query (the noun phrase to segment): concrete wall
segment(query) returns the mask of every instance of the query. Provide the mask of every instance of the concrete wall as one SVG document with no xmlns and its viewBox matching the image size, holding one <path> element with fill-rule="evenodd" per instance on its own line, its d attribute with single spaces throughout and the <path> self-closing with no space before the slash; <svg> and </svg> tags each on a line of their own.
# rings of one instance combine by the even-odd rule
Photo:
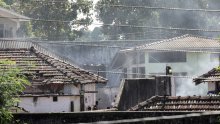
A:
<svg viewBox="0 0 220 124">
<path fill-rule="evenodd" d="M 125 111 L 141 102 L 142 102 L 156 95 L 171 95 L 171 82 L 167 79 L 170 79 L 167 77 L 154 77 L 156 78 L 148 79 L 125 79 L 120 88 L 119 94 L 118 94 L 115 105 L 118 109 L 120 111 Z"/>
<path fill-rule="evenodd" d="M 101 88 L 96 89 L 98 90 L 97 97 L 97 101 L 99 102 L 98 109 L 106 109 L 107 107 L 110 108 L 112 107 L 119 90 L 119 87 L 105 87 Z"/>
<path fill-rule="evenodd" d="M 141 119 L 142 120 L 135 122 L 137 123 L 158 124 L 177 124 L 175 123 L 182 124 L 211 124 L 218 123 L 219 119 L 218 120 L 219 114 L 220 113 L 215 113 L 211 112 L 207 113 L 191 111 L 191 112 L 168 111 L 166 111 L 155 112 L 155 111 L 150 112 L 140 111 L 121 112 L 119 111 L 105 112 L 101 111 L 103 112 L 91 112 L 69 113 L 43 113 L 35 114 L 23 113 L 13 114 L 14 118 L 20 120 L 21 123 L 36 124 L 63 124 L 84 123 L 96 123 L 94 122 L 102 123 L 99 121 L 105 121 L 105 123 L 116 123 L 122 123 L 121 121 L 117 121 L 117 120 L 121 120 L 126 121 L 123 123 L 128 123 L 132 120 L 126 120 L 129 119 L 135 119 L 141 118 Z M 146 118 L 145 120 L 143 119 L 142 118 Z"/>
<path fill-rule="evenodd" d="M 134 106 L 141 102 L 142 102 L 147 99 L 155 95 L 156 88 L 154 84 L 155 84 L 155 80 L 149 80 L 145 79 L 147 80 L 126 80 L 124 84 L 123 90 L 121 94 L 120 99 L 118 104 L 118 108 L 121 112 L 122 111 L 129 109 L 129 108 Z"/>
<path fill-rule="evenodd" d="M 70 112 L 71 105 L 71 101 L 75 102 L 74 103 L 74 111 L 80 111 L 80 97 L 78 96 L 57 96 L 58 99 L 55 103 L 53 100 L 53 96 L 40 96 L 42 97 L 37 97 L 35 98 L 36 100 L 34 101 L 34 97 L 22 97 L 20 98 L 21 102 L 20 101 L 19 106 L 23 108 L 31 113 L 43 113 L 60 112 Z"/>
<path fill-rule="evenodd" d="M 87 84 L 87 86 L 86 84 L 84 88 L 85 92 L 84 99 L 85 106 L 85 110 L 88 110 L 89 105 L 90 107 L 94 107 L 96 102 L 96 93 L 91 93 L 94 91 L 96 91 L 96 87 L 95 84 Z M 91 92 L 89 91 L 93 91 L 90 93 L 87 92 Z"/>
</svg>

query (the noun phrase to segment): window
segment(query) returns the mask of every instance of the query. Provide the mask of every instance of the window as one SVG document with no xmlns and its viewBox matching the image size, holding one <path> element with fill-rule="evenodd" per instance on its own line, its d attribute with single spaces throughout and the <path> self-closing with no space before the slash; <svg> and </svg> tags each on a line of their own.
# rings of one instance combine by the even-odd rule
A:
<svg viewBox="0 0 220 124">
<path fill-rule="evenodd" d="M 133 67 L 135 68 L 132 68 L 132 78 L 136 78 L 137 76 L 137 68 Z"/>
<path fill-rule="evenodd" d="M 12 32 L 12 28 L 8 28 L 10 29 L 5 29 L 4 32 L 5 30 L 4 37 L 9 38 L 9 37 L 13 37 Z"/>
<path fill-rule="evenodd" d="M 138 71 L 139 69 L 139 78 L 145 78 L 145 67 L 139 67 Z"/>
<path fill-rule="evenodd" d="M 125 68 L 123 69 L 124 77 L 125 78 L 127 78 L 127 68 Z"/>
<path fill-rule="evenodd" d="M 57 102 L 58 101 L 58 97 L 56 96 L 53 97 L 53 102 Z"/>
<path fill-rule="evenodd" d="M 0 24 L 0 38 L 4 38 L 4 24 Z"/>
<path fill-rule="evenodd" d="M 170 62 L 168 63 L 182 62 L 186 62 L 186 53 L 184 52 L 153 52 L 149 53 L 149 63 L 166 63 Z"/>
</svg>

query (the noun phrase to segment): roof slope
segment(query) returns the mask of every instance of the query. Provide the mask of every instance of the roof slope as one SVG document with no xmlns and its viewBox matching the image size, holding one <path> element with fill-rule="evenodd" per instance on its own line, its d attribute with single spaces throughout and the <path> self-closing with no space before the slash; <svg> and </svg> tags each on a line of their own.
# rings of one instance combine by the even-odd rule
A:
<svg viewBox="0 0 220 124">
<path fill-rule="evenodd" d="M 212 39 L 196 36 L 188 35 L 184 35 L 183 36 L 177 37 L 170 39 L 157 42 L 155 42 L 148 44 L 143 45 L 131 48 L 132 49 L 126 49 L 121 51 L 143 50 L 178 50 L 199 49 L 199 50 L 204 49 L 202 50 L 209 49 L 218 49 L 219 51 L 220 46 L 219 41 L 214 39 Z"/>
<path fill-rule="evenodd" d="M 199 96 L 177 97 L 165 96 L 167 97 L 161 96 L 155 96 L 129 109 L 131 111 L 219 111 L 220 109 L 220 96 Z"/>
<path fill-rule="evenodd" d="M 17 13 L 3 8 L 1 6 L 0 8 L 0 16 L 3 17 L 12 19 L 22 21 L 30 21 L 30 18 Z"/>
<path fill-rule="evenodd" d="M 211 82 L 220 81 L 220 70 L 216 69 L 218 68 L 213 68 L 213 69 L 202 75 L 198 77 L 193 79 L 193 81 L 197 84 L 199 84 L 203 82 Z"/>
<path fill-rule="evenodd" d="M 105 83 L 108 81 L 107 80 L 97 75 L 84 70 L 76 67 L 72 65 L 51 57 L 40 52 L 33 47 L 32 47 L 28 49 L 26 48 L 10 48 L 0 49 L 0 60 L 9 60 L 16 61 L 16 66 L 20 68 L 23 74 L 27 75 L 31 82 L 31 87 L 39 88 L 37 87 L 40 86 L 52 84 L 57 84 L 74 83 L 79 84 L 79 83 L 83 84 L 92 83 Z M 1 64 L 0 66 L 7 66 L 2 64 Z"/>
</svg>

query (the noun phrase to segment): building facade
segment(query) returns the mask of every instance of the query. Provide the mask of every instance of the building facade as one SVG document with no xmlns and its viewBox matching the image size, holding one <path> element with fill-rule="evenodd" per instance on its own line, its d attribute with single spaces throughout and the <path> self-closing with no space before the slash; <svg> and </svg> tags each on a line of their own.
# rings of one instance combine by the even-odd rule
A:
<svg viewBox="0 0 220 124">
<path fill-rule="evenodd" d="M 203 94 L 207 92 L 207 85 L 201 84 L 201 88 L 200 86 L 195 87 L 195 86 L 192 82 L 192 77 L 197 75 L 201 75 L 219 64 L 219 51 L 220 46 L 217 40 L 199 37 L 188 35 L 183 36 L 167 40 L 144 45 L 136 47 L 129 49 L 121 50 L 118 54 L 115 59 L 119 59 L 113 65 L 114 68 L 121 67 L 122 72 L 124 72 L 124 78 L 144 78 L 153 75 L 165 75 L 166 66 L 170 66 L 172 69 L 173 78 L 176 89 L 176 95 L 196 95 Z M 190 94 L 186 94 L 190 92 L 186 90 L 187 88 L 192 91 Z M 125 61 L 121 61 L 121 57 L 123 60 Z"/>
<path fill-rule="evenodd" d="M 21 73 L 25 75 L 31 84 L 20 94 L 20 102 L 15 106 L 22 108 L 28 112 L 33 113 L 39 113 L 62 112 L 66 112 L 87 111 L 97 107 L 96 98 L 96 84 L 101 83 L 105 83 L 108 81 L 102 77 L 75 66 L 50 53 L 43 49 L 39 46 L 30 42 L 8 41 L 2 41 L 0 47 L 0 59 L 5 61 L 5 59 L 16 62 L 16 66 L 21 69 Z M 6 65 L 0 65 L 3 66 L 8 66 Z"/>
<path fill-rule="evenodd" d="M 0 18 L 1 16 L 0 21 L 0 38 L 16 38 L 17 36 L 17 30 L 19 29 L 21 21 L 22 22 L 28 21 L 31 19 L 27 17 L 16 13 L 14 12 L 0 7 Z"/>
</svg>

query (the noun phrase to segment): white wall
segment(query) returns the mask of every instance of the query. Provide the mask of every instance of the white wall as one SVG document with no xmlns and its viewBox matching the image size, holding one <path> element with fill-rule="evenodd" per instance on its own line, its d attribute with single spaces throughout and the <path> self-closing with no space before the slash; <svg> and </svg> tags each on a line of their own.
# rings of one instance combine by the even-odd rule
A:
<svg viewBox="0 0 220 124">
<path fill-rule="evenodd" d="M 42 97 L 37 97 L 37 101 L 35 102 L 33 101 L 33 97 L 22 97 L 20 98 L 21 102 L 20 101 L 19 106 L 32 113 L 39 113 L 56 112 L 70 112 L 71 109 L 70 108 L 71 101 L 74 101 L 74 111 L 80 111 L 80 97 L 78 96 L 58 96 L 58 100 L 57 102 L 53 102 L 53 96 L 46 96 Z"/>
<path fill-rule="evenodd" d="M 85 109 L 86 111 L 89 105 L 91 107 L 95 105 L 96 99 L 96 93 L 85 93 L 84 97 Z M 84 88 L 85 91 L 95 91 L 96 90 L 95 86 L 96 88 L 96 84 L 86 84 Z"/>
</svg>

